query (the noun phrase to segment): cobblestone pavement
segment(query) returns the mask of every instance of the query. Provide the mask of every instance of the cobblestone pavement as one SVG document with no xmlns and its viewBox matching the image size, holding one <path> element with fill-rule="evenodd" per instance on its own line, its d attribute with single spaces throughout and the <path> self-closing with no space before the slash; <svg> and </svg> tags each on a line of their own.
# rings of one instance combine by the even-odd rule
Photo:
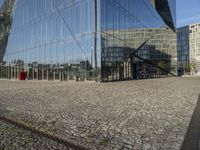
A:
<svg viewBox="0 0 200 150">
<path fill-rule="evenodd" d="M 70 149 L 62 145 L 37 135 L 32 133 L 31 132 L 26 130 L 20 129 L 18 127 L 8 124 L 4 122 L 0 121 L 0 150 L 62 150 L 70 150 Z"/>
<path fill-rule="evenodd" d="M 176 150 L 180 149 L 182 143 L 191 119 L 200 91 L 200 78 L 169 78 L 165 79 L 156 79 L 107 83 L 100 84 L 92 83 L 51 82 L 25 81 L 0 81 L 0 113 L 5 116 L 23 122 L 36 128 L 56 135 L 69 140 L 88 147 L 92 149 L 99 149 L 144 150 Z M 6 141 L 5 139 L 9 139 L 3 130 L 8 127 L 0 127 L 0 138 L 8 145 L 13 142 Z M 12 136 L 17 137 L 15 130 Z M 16 137 L 15 141 L 19 140 Z"/>
</svg>

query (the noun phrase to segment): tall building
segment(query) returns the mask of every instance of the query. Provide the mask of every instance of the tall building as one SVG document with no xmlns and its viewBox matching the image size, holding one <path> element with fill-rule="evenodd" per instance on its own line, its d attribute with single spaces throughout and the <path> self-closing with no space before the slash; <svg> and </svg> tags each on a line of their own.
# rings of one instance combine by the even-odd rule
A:
<svg viewBox="0 0 200 150">
<path fill-rule="evenodd" d="M 177 52 L 178 58 L 177 56 L 178 60 L 178 74 L 181 75 L 188 74 L 190 73 L 190 69 L 189 65 L 190 67 L 189 52 L 189 26 L 184 26 L 186 27 L 178 28 L 177 31 Z"/>
<path fill-rule="evenodd" d="M 176 39 L 176 27 L 175 0 L 14 0 L 10 14 L 10 22 L 12 25 L 8 33 L 8 40 L 3 43 L 7 45 L 1 52 L 3 57 L 1 61 L 0 78 L 17 79 L 19 72 L 27 72 L 27 79 L 48 80 L 74 80 L 81 81 L 85 80 L 108 81 L 155 77 L 169 75 L 176 75 L 177 66 Z"/>
<path fill-rule="evenodd" d="M 11 26 L 11 20 L 10 16 L 14 2 L 14 0 L 8 0 L 6 1 L 5 1 L 0 10 L 0 63 L 2 62 L 5 52 L 8 40 L 8 38 Z"/>
<path fill-rule="evenodd" d="M 199 75 L 200 73 L 200 23 L 195 23 L 197 24 L 192 24 L 178 29 L 177 35 L 177 39 L 178 61 L 178 70 L 180 75 L 187 74 L 195 74 Z"/>
<path fill-rule="evenodd" d="M 190 64 L 194 65 L 193 66 L 193 70 L 192 71 L 196 74 L 200 75 L 200 23 L 196 23 L 198 24 L 193 24 L 189 26 L 189 54 Z"/>
</svg>

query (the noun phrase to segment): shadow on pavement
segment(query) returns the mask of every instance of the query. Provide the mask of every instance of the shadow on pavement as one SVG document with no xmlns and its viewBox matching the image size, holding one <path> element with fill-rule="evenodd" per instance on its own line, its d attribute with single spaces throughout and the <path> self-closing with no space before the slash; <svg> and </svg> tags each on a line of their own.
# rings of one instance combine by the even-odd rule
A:
<svg viewBox="0 0 200 150">
<path fill-rule="evenodd" d="M 200 142 L 199 144 L 200 140 L 200 94 L 197 102 L 196 107 L 194 111 L 191 119 L 190 124 L 187 131 L 185 138 L 182 145 L 181 150 L 200 150 Z"/>
</svg>

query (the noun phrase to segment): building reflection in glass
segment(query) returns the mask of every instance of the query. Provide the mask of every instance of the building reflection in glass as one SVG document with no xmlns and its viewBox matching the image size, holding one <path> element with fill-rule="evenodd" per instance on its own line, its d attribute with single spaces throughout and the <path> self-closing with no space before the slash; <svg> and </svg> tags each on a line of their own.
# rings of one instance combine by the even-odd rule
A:
<svg viewBox="0 0 200 150">
<path fill-rule="evenodd" d="M 23 71 L 28 73 L 27 79 L 52 80 L 73 80 L 82 81 L 87 80 L 106 81 L 121 80 L 137 78 L 145 78 L 169 75 L 170 72 L 176 74 L 176 44 L 175 21 L 174 13 L 175 0 L 163 0 L 163 5 L 155 0 L 63 0 L 16 0 L 12 10 L 12 25 L 5 53 L 4 58 L 1 64 L 1 78 L 17 78 L 19 72 Z M 163 13 L 159 8 L 165 8 Z M 157 66 L 161 66 L 161 70 Z"/>
</svg>

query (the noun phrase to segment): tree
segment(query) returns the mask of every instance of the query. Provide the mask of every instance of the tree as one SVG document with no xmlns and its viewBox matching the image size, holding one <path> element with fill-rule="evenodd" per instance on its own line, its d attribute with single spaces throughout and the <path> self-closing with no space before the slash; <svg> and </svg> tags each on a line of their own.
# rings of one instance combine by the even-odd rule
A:
<svg viewBox="0 0 200 150">
<path fill-rule="evenodd" d="M 196 64 L 195 63 L 191 63 L 189 64 L 190 72 L 191 74 L 192 72 L 192 76 L 196 71 Z"/>
<path fill-rule="evenodd" d="M 168 63 L 164 61 L 160 61 L 159 63 L 158 61 L 158 65 L 157 63 L 158 67 L 161 67 L 159 68 L 158 69 L 158 70 L 159 75 L 161 70 L 159 69 L 161 68 L 165 70 L 168 70 L 169 66 L 169 64 Z"/>
</svg>

